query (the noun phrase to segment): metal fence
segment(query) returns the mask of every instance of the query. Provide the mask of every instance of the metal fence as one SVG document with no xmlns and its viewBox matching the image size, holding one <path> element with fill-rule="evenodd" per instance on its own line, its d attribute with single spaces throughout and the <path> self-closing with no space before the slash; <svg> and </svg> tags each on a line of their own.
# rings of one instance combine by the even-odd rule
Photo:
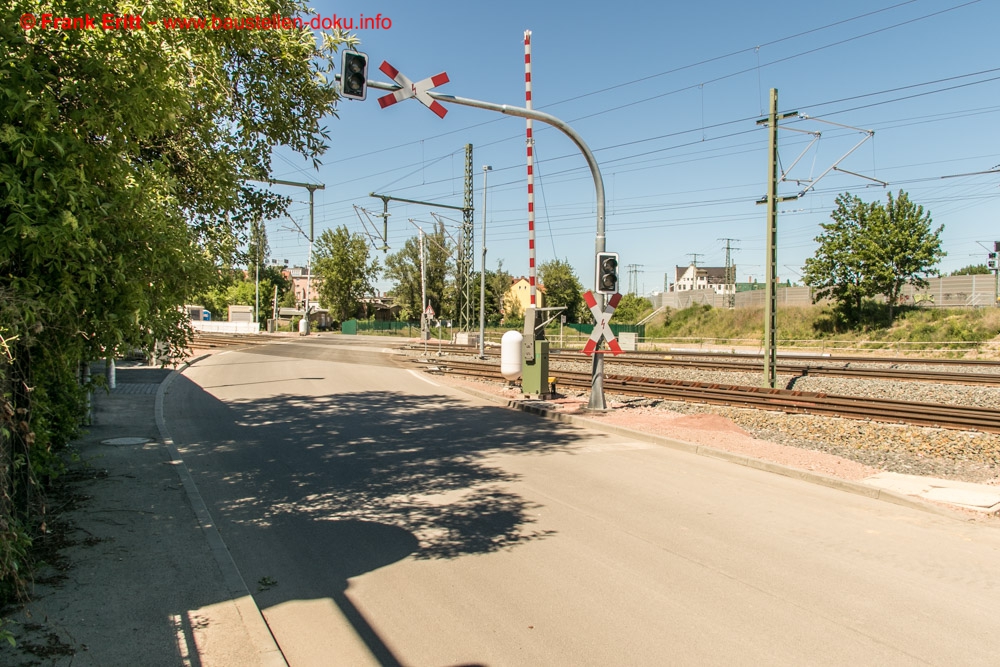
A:
<svg viewBox="0 0 1000 667">
<path fill-rule="evenodd" d="M 928 287 L 919 289 L 907 284 L 903 288 L 900 300 L 901 305 L 916 305 L 922 307 L 961 308 L 987 307 L 994 304 L 996 284 L 995 275 L 970 275 L 966 276 L 947 276 L 928 279 Z M 681 309 L 703 304 L 721 308 L 727 307 L 726 298 L 711 289 L 659 293 L 653 300 L 654 306 Z M 776 295 L 778 306 L 806 306 L 812 304 L 812 288 L 799 286 L 777 288 Z M 760 289 L 738 292 L 735 296 L 735 308 L 764 307 L 767 291 Z"/>
</svg>

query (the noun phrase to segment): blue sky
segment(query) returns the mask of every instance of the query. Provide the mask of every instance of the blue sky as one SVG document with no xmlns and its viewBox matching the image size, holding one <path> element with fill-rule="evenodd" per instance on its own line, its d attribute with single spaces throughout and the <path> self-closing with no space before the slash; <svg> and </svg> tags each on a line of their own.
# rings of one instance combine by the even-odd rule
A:
<svg viewBox="0 0 1000 667">
<path fill-rule="evenodd" d="M 798 193 L 866 136 L 855 127 L 875 135 L 839 164 L 842 169 L 890 183 L 930 211 L 935 226 L 944 224 L 945 272 L 986 260 L 984 245 L 1000 239 L 1000 173 L 956 176 L 1000 167 L 1000 63 L 995 46 L 1000 6 L 995 0 L 849 0 L 768 6 L 724 0 L 691 3 L 589 2 L 314 2 L 315 13 L 328 17 L 388 16 L 389 29 L 355 31 L 371 61 L 370 79 L 389 80 L 376 68 L 385 59 L 414 81 L 446 71 L 451 81 L 436 91 L 513 106 L 524 106 L 523 32 L 533 31 L 533 106 L 571 124 L 595 153 L 606 185 L 607 249 L 620 253 L 624 288 L 634 282 L 642 294 L 663 289 L 665 273 L 672 283 L 675 265 L 724 266 L 726 237 L 732 239 L 738 279 L 764 278 L 765 209 L 754 202 L 766 193 L 768 132 L 755 122 L 767 114 L 770 88 L 778 89 L 780 111 L 798 111 L 819 120 L 788 119 L 782 126 L 822 134 L 789 174 L 781 194 Z M 382 206 L 369 192 L 460 206 L 463 196 L 464 145 L 473 144 L 476 267 L 481 245 L 483 165 L 492 165 L 487 188 L 487 268 L 494 269 L 499 258 L 514 276 L 528 274 L 525 120 L 450 104 L 443 120 L 412 99 L 381 110 L 372 89 L 366 102 L 340 101 L 337 116 L 327 119 L 332 145 L 317 172 L 289 153 L 278 152 L 273 165 L 276 178 L 324 183 L 326 190 L 316 192 L 316 232 L 339 226 L 365 233 L 354 206 L 377 212 Z M 535 122 L 537 263 L 556 258 L 568 260 L 585 286 L 592 286 L 596 215 L 594 185 L 583 157 L 564 134 Z M 802 198 L 782 204 L 778 222 L 778 276 L 796 281 L 839 192 L 885 201 L 886 189 L 860 176 L 832 171 Z M 440 213 L 456 235 L 460 212 L 392 203 L 388 239 L 391 253 Z M 308 244 L 287 219 L 268 223 L 273 257 L 304 265 Z M 778 133 L 782 166 L 789 167 L 812 137 L 788 128 Z M 308 198 L 304 190 L 275 188 L 294 198 L 293 217 L 308 230 Z"/>
</svg>

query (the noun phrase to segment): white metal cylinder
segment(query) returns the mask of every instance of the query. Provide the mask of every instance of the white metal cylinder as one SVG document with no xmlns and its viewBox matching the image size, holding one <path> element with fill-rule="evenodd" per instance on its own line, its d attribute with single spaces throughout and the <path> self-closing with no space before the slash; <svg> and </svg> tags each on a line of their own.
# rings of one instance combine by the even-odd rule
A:
<svg viewBox="0 0 1000 667">
<path fill-rule="evenodd" d="M 501 340 L 501 373 L 506 380 L 511 381 L 518 379 L 521 375 L 522 369 L 522 347 L 523 335 L 517 331 L 512 330 L 504 333 Z"/>
</svg>

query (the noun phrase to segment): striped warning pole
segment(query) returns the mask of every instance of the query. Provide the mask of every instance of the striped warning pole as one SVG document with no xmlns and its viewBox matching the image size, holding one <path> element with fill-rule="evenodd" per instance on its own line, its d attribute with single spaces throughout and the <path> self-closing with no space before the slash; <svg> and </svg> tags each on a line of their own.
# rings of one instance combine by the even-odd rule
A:
<svg viewBox="0 0 1000 667">
<path fill-rule="evenodd" d="M 529 116 L 526 120 L 527 170 L 528 219 L 529 259 L 529 290 L 531 307 L 536 307 L 536 272 L 535 249 L 535 223 L 534 200 L 533 147 L 532 120 Z M 524 31 L 525 59 L 526 108 L 532 110 L 531 54 L 531 30 Z"/>
</svg>

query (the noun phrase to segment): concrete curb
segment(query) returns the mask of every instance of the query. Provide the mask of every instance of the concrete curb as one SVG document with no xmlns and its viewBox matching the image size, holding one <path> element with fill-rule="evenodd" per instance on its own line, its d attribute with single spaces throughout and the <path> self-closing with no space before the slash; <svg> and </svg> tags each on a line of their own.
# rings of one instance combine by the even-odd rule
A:
<svg viewBox="0 0 1000 667">
<path fill-rule="evenodd" d="M 840 479 L 706 446 L 637 431 L 624 427 L 602 423 L 577 415 L 558 412 L 517 399 L 499 399 L 494 395 L 468 387 L 447 385 L 477 397 L 513 409 L 556 421 L 565 422 L 603 432 L 618 435 L 701 456 L 709 457 L 784 476 L 869 498 L 954 519 L 965 519 L 959 514 L 912 497 L 853 481 Z"/>
<path fill-rule="evenodd" d="M 170 435 L 166 425 L 163 407 L 164 396 L 170 384 L 187 368 L 212 355 L 204 354 L 186 362 L 172 372 L 159 386 L 156 393 L 154 410 L 157 429 L 161 440 L 166 447 L 211 550 L 223 576 L 225 587 L 233 602 L 259 657 L 259 664 L 269 667 L 287 667 L 287 662 L 238 569 L 192 477 Z"/>
</svg>

